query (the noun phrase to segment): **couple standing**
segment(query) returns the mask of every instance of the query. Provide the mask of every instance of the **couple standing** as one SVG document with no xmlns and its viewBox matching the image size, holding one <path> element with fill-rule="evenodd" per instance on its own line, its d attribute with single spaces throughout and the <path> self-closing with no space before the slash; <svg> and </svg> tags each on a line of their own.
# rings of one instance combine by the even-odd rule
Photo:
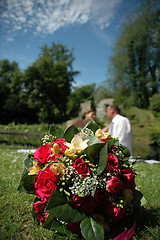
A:
<svg viewBox="0 0 160 240">
<path fill-rule="evenodd" d="M 130 155 L 132 155 L 132 132 L 130 123 L 128 119 L 129 118 L 123 117 L 125 116 L 120 115 L 120 111 L 119 107 L 115 104 L 108 106 L 106 112 L 107 119 L 111 121 L 111 123 L 108 130 L 108 126 L 101 130 L 105 131 L 104 132 L 108 131 L 111 135 L 114 138 L 118 137 L 119 141 L 119 143 L 129 148 L 130 152 Z"/>
<path fill-rule="evenodd" d="M 107 106 L 106 115 L 107 119 L 111 121 L 111 122 L 110 126 L 105 127 L 102 131 L 107 132 L 109 132 L 113 138 L 114 138 L 118 137 L 119 141 L 119 143 L 129 148 L 130 152 L 130 155 L 132 155 L 132 135 L 131 126 L 129 120 L 125 117 L 121 115 L 120 116 L 120 111 L 119 107 L 115 104 Z M 94 110 L 90 110 L 87 112 L 85 112 L 82 118 L 83 119 L 77 119 L 71 122 L 69 126 L 68 127 L 71 125 L 75 125 L 78 128 L 82 128 L 91 120 L 95 120 L 96 118 L 96 114 Z"/>
</svg>

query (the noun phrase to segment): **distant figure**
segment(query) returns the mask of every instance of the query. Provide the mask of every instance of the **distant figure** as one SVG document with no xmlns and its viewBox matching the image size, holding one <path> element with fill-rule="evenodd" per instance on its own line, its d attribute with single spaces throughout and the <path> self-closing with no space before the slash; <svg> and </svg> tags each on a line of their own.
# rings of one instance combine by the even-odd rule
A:
<svg viewBox="0 0 160 240">
<path fill-rule="evenodd" d="M 120 110 L 118 106 L 119 105 L 114 104 L 112 105 L 110 105 L 107 107 L 106 114 L 108 120 L 111 120 L 111 123 L 109 127 L 108 131 L 111 135 L 114 138 L 118 137 L 119 141 L 119 143 L 124 145 L 125 146 L 129 148 L 131 156 L 132 154 L 132 132 L 130 123 L 128 119 L 129 118 L 123 117 L 125 116 L 120 115 Z M 104 131 L 105 129 L 106 128 L 102 129 Z"/>
<path fill-rule="evenodd" d="M 89 110 L 89 111 L 84 113 L 82 117 L 82 119 L 76 119 L 70 122 L 69 126 L 68 127 L 72 125 L 73 125 L 78 128 L 82 128 L 80 129 L 84 128 L 87 123 L 91 120 L 95 120 L 96 118 L 96 114 L 94 110 Z"/>
</svg>

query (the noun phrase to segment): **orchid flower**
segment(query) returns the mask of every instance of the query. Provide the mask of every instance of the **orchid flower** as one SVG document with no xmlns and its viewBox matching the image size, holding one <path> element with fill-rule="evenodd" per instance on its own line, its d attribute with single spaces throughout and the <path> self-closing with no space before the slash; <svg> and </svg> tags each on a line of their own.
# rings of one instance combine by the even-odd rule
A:
<svg viewBox="0 0 160 240">
<path fill-rule="evenodd" d="M 69 149 L 66 150 L 65 155 L 69 155 L 67 156 L 72 155 L 78 153 L 82 151 L 88 147 L 88 144 L 87 144 L 89 140 L 89 139 L 83 141 L 83 140 L 79 135 L 75 135 L 72 140 L 71 143 L 66 142 L 65 144 Z"/>
</svg>

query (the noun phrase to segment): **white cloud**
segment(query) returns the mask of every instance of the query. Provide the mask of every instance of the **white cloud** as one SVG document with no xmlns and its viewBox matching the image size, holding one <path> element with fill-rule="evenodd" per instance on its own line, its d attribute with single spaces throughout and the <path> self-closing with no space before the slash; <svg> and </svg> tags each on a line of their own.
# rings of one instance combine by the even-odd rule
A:
<svg viewBox="0 0 160 240">
<path fill-rule="evenodd" d="M 9 42 L 14 41 L 14 38 L 10 37 L 8 37 L 7 40 Z"/>
<path fill-rule="evenodd" d="M 3 1 L 1 9 L 0 21 L 0 25 L 4 28 L 9 30 L 12 34 L 21 29 L 24 29 L 24 33 L 30 29 L 31 29 L 37 34 L 51 34 L 60 28 L 65 28 L 77 24 L 81 25 L 82 24 L 88 23 L 96 26 L 100 29 L 104 29 L 108 27 L 114 15 L 117 8 L 122 1 L 122 0 L 73 0 L 11 0 Z"/>
</svg>

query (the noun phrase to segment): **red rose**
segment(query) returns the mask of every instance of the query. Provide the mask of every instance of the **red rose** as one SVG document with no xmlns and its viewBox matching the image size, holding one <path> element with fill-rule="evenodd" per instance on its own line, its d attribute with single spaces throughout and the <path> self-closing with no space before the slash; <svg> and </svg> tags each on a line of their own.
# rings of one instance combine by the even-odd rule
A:
<svg viewBox="0 0 160 240">
<path fill-rule="evenodd" d="M 101 140 L 103 144 L 104 143 L 108 141 L 109 139 L 110 141 L 110 138 L 106 138 Z"/>
<path fill-rule="evenodd" d="M 57 157 L 62 158 L 62 155 L 58 155 L 56 152 L 55 154 L 51 155 L 48 156 L 47 161 L 57 161 L 58 163 L 58 161 Z"/>
<path fill-rule="evenodd" d="M 92 215 L 91 214 L 94 210 L 97 205 L 97 203 L 95 199 L 95 198 L 90 195 L 88 195 L 84 197 L 79 197 L 79 196 L 75 194 L 73 197 L 73 202 L 75 202 L 76 206 L 80 207 L 81 211 L 86 214 L 88 215 Z"/>
<path fill-rule="evenodd" d="M 106 206 L 109 217 L 114 221 L 116 221 L 123 217 L 125 213 L 125 211 L 126 211 L 124 207 L 123 208 L 119 208 L 117 207 L 113 204 L 109 204 Z"/>
<path fill-rule="evenodd" d="M 80 159 L 76 159 L 73 165 L 74 172 L 78 172 L 78 174 L 82 175 L 83 178 L 87 177 L 88 173 L 90 173 L 90 170 L 88 166 L 84 161 L 82 158 L 78 158 Z"/>
<path fill-rule="evenodd" d="M 81 207 L 81 206 L 83 203 L 83 198 L 78 196 L 79 195 L 75 194 L 73 196 L 73 202 L 77 203 L 76 204 L 76 206 Z"/>
<path fill-rule="evenodd" d="M 119 173 L 120 172 L 120 168 L 119 163 L 117 158 L 114 154 L 110 153 L 108 155 L 107 163 L 107 167 L 106 165 L 107 170 L 111 172 L 115 172 L 115 171 Z"/>
<path fill-rule="evenodd" d="M 42 202 L 40 201 L 36 201 L 38 202 L 33 203 L 33 208 L 36 213 L 37 213 L 41 212 L 44 208 L 44 206 Z"/>
<path fill-rule="evenodd" d="M 80 225 L 81 221 L 77 222 L 71 223 L 68 223 L 68 228 L 74 233 L 81 234 L 81 230 Z"/>
<path fill-rule="evenodd" d="M 53 142 L 53 146 L 56 142 L 58 144 L 62 153 L 64 153 L 67 148 L 67 146 L 65 144 L 65 139 L 63 138 L 59 139 L 58 139 Z"/>
<path fill-rule="evenodd" d="M 44 224 L 45 221 L 49 214 L 47 212 L 44 216 L 44 214 L 39 214 L 37 215 L 37 219 L 38 219 L 40 223 Z"/>
<path fill-rule="evenodd" d="M 112 147 L 112 151 L 115 153 L 117 153 L 117 145 L 113 145 Z"/>
<path fill-rule="evenodd" d="M 99 203 L 101 200 L 101 195 L 98 189 L 96 189 L 94 196 L 95 201 Z"/>
<path fill-rule="evenodd" d="M 120 191 L 122 187 L 122 182 L 119 178 L 115 177 L 112 178 L 107 181 L 107 188 L 109 193 L 116 193 Z"/>
<path fill-rule="evenodd" d="M 47 144 L 40 146 L 34 153 L 34 157 L 36 161 L 38 161 L 43 164 L 45 164 L 49 161 L 47 159 L 48 157 L 51 153 L 51 148 L 49 144 Z"/>
<path fill-rule="evenodd" d="M 112 149 L 116 148 L 118 146 L 116 145 L 112 145 Z"/>
<path fill-rule="evenodd" d="M 126 182 L 131 190 L 134 190 L 136 185 L 135 182 L 135 178 L 134 171 L 129 167 L 127 168 L 122 170 L 122 172 L 124 176 Z"/>
<path fill-rule="evenodd" d="M 38 172 L 40 173 L 36 176 L 35 187 L 35 193 L 38 198 L 40 198 L 43 204 L 46 203 L 49 199 L 52 193 L 57 187 L 56 182 L 57 184 L 57 178 L 51 170 L 50 168 L 46 168 L 44 171 Z"/>
</svg>

